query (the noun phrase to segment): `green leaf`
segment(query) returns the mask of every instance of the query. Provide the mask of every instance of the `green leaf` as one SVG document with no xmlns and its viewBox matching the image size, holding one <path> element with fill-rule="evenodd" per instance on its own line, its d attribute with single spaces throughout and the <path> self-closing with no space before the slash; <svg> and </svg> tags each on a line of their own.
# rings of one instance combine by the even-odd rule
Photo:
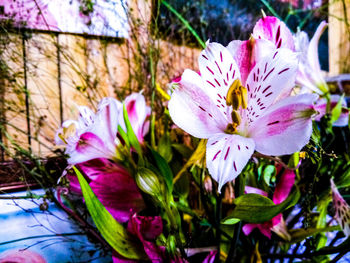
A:
<svg viewBox="0 0 350 263">
<path fill-rule="evenodd" d="M 74 171 L 77 175 L 86 204 L 89 212 L 97 228 L 100 232 L 103 237 L 113 249 L 114 249 L 121 255 L 126 258 L 140 260 L 146 258 L 142 247 L 139 246 L 139 244 L 134 242 L 131 238 L 128 233 L 122 225 L 113 218 L 113 217 L 102 204 L 95 195 L 83 176 L 77 168 L 73 166 Z"/>
<path fill-rule="evenodd" d="M 290 167 L 292 169 L 296 168 L 298 166 L 300 158 L 299 157 L 300 152 L 297 152 L 293 153 L 290 157 L 290 158 L 288 162 L 288 167 Z"/>
<path fill-rule="evenodd" d="M 134 147 L 139 156 L 140 159 L 142 159 L 142 150 L 138 140 L 134 132 L 128 117 L 128 114 L 124 103 L 123 106 L 123 113 L 124 121 L 126 126 L 127 132 L 126 131 L 127 137 L 132 147 Z"/>
<path fill-rule="evenodd" d="M 326 232 L 334 231 L 338 231 L 340 230 L 340 226 L 336 225 L 338 226 L 332 226 L 321 228 L 309 228 L 305 229 L 303 228 L 297 229 L 293 229 L 289 230 L 290 236 L 291 234 L 291 239 L 290 243 L 297 243 L 302 241 L 306 239 L 307 237 L 312 236 L 319 233 Z"/>
<path fill-rule="evenodd" d="M 172 171 L 169 166 L 165 159 L 158 153 L 155 151 L 151 149 L 152 154 L 159 170 L 164 179 L 165 182 L 168 190 L 168 193 L 171 194 L 173 190 L 173 175 Z"/>
<path fill-rule="evenodd" d="M 229 218 L 225 220 L 222 220 L 221 224 L 228 225 L 232 225 L 237 223 L 241 220 L 240 219 L 234 218 Z"/>
<path fill-rule="evenodd" d="M 231 218 L 236 218 L 240 219 L 249 223 L 262 223 L 270 220 L 277 215 L 282 212 L 286 209 L 296 204 L 300 197 L 299 191 L 294 191 L 285 201 L 280 204 L 275 205 L 272 200 L 266 197 L 256 194 L 246 194 L 235 199 L 234 203 L 235 207 L 225 220 Z"/>
<path fill-rule="evenodd" d="M 337 103 L 335 107 L 333 109 L 331 113 L 331 122 L 332 124 L 339 119 L 340 116 L 342 111 L 342 103 L 344 98 L 344 94 L 343 94 L 340 99 Z"/>
<path fill-rule="evenodd" d="M 160 138 L 158 146 L 158 151 L 161 156 L 169 163 L 171 160 L 173 155 L 172 154 L 171 142 L 168 131 L 167 133 L 166 131 L 163 136 Z"/>
</svg>

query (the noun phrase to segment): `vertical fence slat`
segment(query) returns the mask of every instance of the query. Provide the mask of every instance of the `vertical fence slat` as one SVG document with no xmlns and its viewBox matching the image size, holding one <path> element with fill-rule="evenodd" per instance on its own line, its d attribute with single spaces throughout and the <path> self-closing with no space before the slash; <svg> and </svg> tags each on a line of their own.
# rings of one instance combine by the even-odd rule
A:
<svg viewBox="0 0 350 263">
<path fill-rule="evenodd" d="M 27 40 L 27 82 L 29 94 L 30 126 L 32 137 L 32 150 L 35 155 L 42 156 L 48 156 L 53 151 L 54 141 L 53 139 L 56 131 L 60 124 L 60 108 L 59 89 L 57 79 L 58 71 L 57 62 L 56 37 L 57 36 L 45 33 L 37 33 Z"/>
<path fill-rule="evenodd" d="M 2 137 L 4 144 L 9 150 L 11 154 L 5 154 L 5 159 L 9 158 L 9 155 L 15 154 L 15 153 L 11 139 L 13 141 L 25 150 L 29 150 L 28 138 L 27 134 L 28 134 L 26 114 L 26 106 L 25 99 L 26 101 L 25 89 L 24 76 L 23 46 L 21 34 L 7 34 L 6 36 L 8 42 L 6 48 L 1 55 L 6 64 L 6 70 L 4 82 L 6 87 L 4 90 L 4 103 L 3 103 L 5 110 L 4 116 L 5 120 L 5 131 Z"/>
</svg>

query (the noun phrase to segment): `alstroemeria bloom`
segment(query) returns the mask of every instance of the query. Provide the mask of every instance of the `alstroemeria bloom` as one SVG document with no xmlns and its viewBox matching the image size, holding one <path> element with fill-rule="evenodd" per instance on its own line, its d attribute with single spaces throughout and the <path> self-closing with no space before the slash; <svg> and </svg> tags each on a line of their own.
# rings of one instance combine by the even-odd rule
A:
<svg viewBox="0 0 350 263">
<path fill-rule="evenodd" d="M 79 111 L 79 117 L 77 121 L 73 120 L 66 120 L 56 134 L 56 144 L 60 145 L 64 144 L 66 147 L 66 152 L 69 156 L 68 163 L 73 164 L 84 162 L 96 158 L 105 158 L 114 159 L 116 156 L 116 148 L 120 142 L 117 138 L 118 124 L 126 131 L 123 115 L 123 104 L 114 98 L 103 98 L 99 104 L 96 115 L 92 110 L 85 106 L 78 107 Z M 145 99 L 143 95 L 139 93 L 134 93 L 125 98 L 125 105 L 132 128 L 140 143 L 143 143 L 143 137 L 147 134 L 149 127 L 149 122 L 147 119 L 150 114 L 150 107 L 146 105 Z"/>
<path fill-rule="evenodd" d="M 325 21 L 321 22 L 310 42 L 308 36 L 305 31 L 300 31 L 293 35 L 285 24 L 276 17 L 267 16 L 259 20 L 256 24 L 253 31 L 253 37 L 270 41 L 275 44 L 276 47 L 283 47 L 288 48 L 299 53 L 299 57 L 300 61 L 298 67 L 296 83 L 300 85 L 302 89 L 302 93 L 309 92 L 314 92 L 320 95 L 323 95 L 329 92 L 329 89 L 322 73 L 319 61 L 318 48 L 319 40 L 327 25 Z M 343 112 L 337 121 L 333 123 L 333 126 L 346 126 L 348 123 L 348 112 L 345 99 L 341 102 L 344 106 Z M 327 103 L 327 99 L 319 99 L 316 110 L 320 110 L 319 119 L 324 116 Z M 336 105 L 340 98 L 340 96 L 334 95 L 330 95 L 331 109 Z"/>
<path fill-rule="evenodd" d="M 129 220 L 132 215 L 144 209 L 145 205 L 141 194 L 133 178 L 126 169 L 119 164 L 104 158 L 100 158 L 77 164 L 76 166 L 83 174 L 87 179 L 94 193 L 104 206 L 118 222 L 123 223 Z M 70 182 L 70 190 L 74 192 L 81 193 L 80 185 L 76 175 L 68 174 L 67 177 Z"/>
<path fill-rule="evenodd" d="M 112 159 L 115 157 L 117 142 L 116 138 L 118 125 L 118 115 L 121 109 L 121 103 L 113 98 L 104 98 L 98 105 L 98 110 L 95 115 L 88 107 L 79 107 L 80 114 L 78 121 L 69 120 L 64 122 L 61 129 L 63 133 L 58 133 L 56 140 L 60 144 L 60 138 L 66 145 L 66 152 L 69 156 L 68 163 L 73 164 L 84 162 L 96 158 L 107 158 Z"/>
<path fill-rule="evenodd" d="M 277 205 L 283 202 L 288 196 L 294 184 L 295 180 L 295 175 L 294 171 L 290 170 L 285 170 L 280 178 L 279 182 L 277 184 L 274 192 L 272 201 Z M 279 231 L 285 227 L 283 219 L 282 214 L 279 214 L 270 220 L 270 221 L 259 224 L 245 224 L 242 229 L 245 235 L 249 235 L 255 228 L 258 228 L 262 234 L 271 239 L 271 231 Z M 259 194 L 266 197 L 269 195 L 266 192 L 260 189 L 252 187 L 246 186 L 245 189 L 245 193 L 252 193 Z M 279 225 L 283 225 L 280 228 Z"/>
<path fill-rule="evenodd" d="M 333 206 L 335 210 L 335 217 L 337 221 L 341 227 L 346 237 L 350 237 L 350 207 L 343 198 L 340 194 L 337 188 L 332 179 L 331 180 L 331 188 L 332 192 Z"/>
<path fill-rule="evenodd" d="M 225 183 L 232 180 L 241 173 L 255 150 L 266 155 L 282 155 L 294 153 L 308 143 L 312 130 L 312 123 L 311 118 L 314 113 L 313 102 L 319 97 L 314 94 L 303 94 L 298 96 L 288 97 L 281 96 L 291 91 L 294 86 L 297 64 L 296 54 L 287 49 L 276 49 L 270 54 L 258 60 L 253 68 L 249 73 L 246 81 L 242 80 L 239 67 L 228 49 L 217 43 L 208 43 L 206 49 L 200 54 L 199 65 L 201 76 L 192 70 L 185 70 L 179 83 L 179 87 L 173 93 L 169 102 L 169 112 L 175 124 L 193 136 L 199 138 L 208 139 L 206 150 L 206 161 L 209 172 L 219 185 L 219 192 Z"/>
</svg>

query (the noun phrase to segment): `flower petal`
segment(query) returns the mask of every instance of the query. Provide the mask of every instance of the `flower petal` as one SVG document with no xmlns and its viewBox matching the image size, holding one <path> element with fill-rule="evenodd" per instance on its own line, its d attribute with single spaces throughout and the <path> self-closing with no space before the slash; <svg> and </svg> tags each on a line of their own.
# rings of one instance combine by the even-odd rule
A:
<svg viewBox="0 0 350 263">
<path fill-rule="evenodd" d="M 98 159 L 83 164 L 79 164 L 78 168 L 92 180 L 90 184 L 91 187 L 96 196 L 117 221 L 121 223 L 128 221 L 131 215 L 144 209 L 145 207 L 142 196 L 134 180 L 128 172 L 121 166 L 113 162 L 106 159 Z"/>
<path fill-rule="evenodd" d="M 260 19 L 256 24 L 253 30 L 253 36 L 258 39 L 265 39 L 273 42 L 277 48 L 286 48 L 294 50 L 294 44 L 293 35 L 284 22 L 280 21 L 278 18 L 271 16 L 267 16 Z"/>
<path fill-rule="evenodd" d="M 242 171 L 246 165 L 250 158 L 254 152 L 255 146 L 253 139 L 243 137 L 239 135 L 233 135 L 227 134 L 221 133 L 223 134 L 217 134 L 209 138 L 207 144 L 206 160 L 208 169 L 210 174 L 214 180 L 218 182 L 218 191 L 220 192 L 223 185 L 229 181 L 234 180 Z"/>
<path fill-rule="evenodd" d="M 294 184 L 295 180 L 295 173 L 293 170 L 287 169 L 286 169 L 281 176 L 276 186 L 275 191 L 273 195 L 273 199 L 272 199 L 275 204 L 279 204 L 283 202 L 288 196 Z"/>
<path fill-rule="evenodd" d="M 262 39 L 255 39 L 251 39 L 246 41 L 235 40 L 230 42 L 227 48 L 233 57 L 237 64 L 239 68 L 241 75 L 241 82 L 245 87 L 247 78 L 250 72 L 259 60 L 268 55 L 272 53 L 275 48 L 272 42 Z"/>
<path fill-rule="evenodd" d="M 336 219 L 341 227 L 346 237 L 350 237 L 350 207 L 343 198 L 340 194 L 337 188 L 332 179 L 331 180 L 331 185 L 333 202 L 333 206 L 335 209 L 335 213 Z"/>
<path fill-rule="evenodd" d="M 298 62 L 295 53 L 287 49 L 278 49 L 273 53 L 265 57 L 259 61 L 250 73 L 247 80 L 248 98 L 248 107 L 246 111 L 248 124 L 259 118 L 267 108 L 278 100 L 290 93 L 294 86 L 295 82 L 295 78 Z"/>
<path fill-rule="evenodd" d="M 74 164 L 84 162 L 92 159 L 99 158 L 113 158 L 114 152 L 107 148 L 103 140 L 95 134 L 91 132 L 86 132 L 80 136 L 79 140 L 76 144 L 72 145 L 68 144 L 67 147 L 67 154 L 69 155 L 68 164 Z"/>
<path fill-rule="evenodd" d="M 213 102 L 205 87 L 204 83 L 200 75 L 193 71 L 186 69 L 182 76 L 179 87 L 173 93 L 169 102 L 168 107 L 170 115 L 174 123 L 188 133 L 198 138 L 207 138 L 211 135 L 222 131 L 226 129 L 227 121 L 222 113 Z"/>
<path fill-rule="evenodd" d="M 310 41 L 308 48 L 307 58 L 309 63 L 309 64 L 313 70 L 314 74 L 321 74 L 321 70 L 319 61 L 318 52 L 318 48 L 319 40 L 322 34 L 326 28 L 328 24 L 324 21 L 322 21 L 318 27 L 314 35 Z M 323 79 L 322 75 L 317 78 L 318 79 Z"/>
<path fill-rule="evenodd" d="M 312 132 L 312 122 L 311 118 L 315 113 L 313 102 L 319 97 L 315 94 L 304 94 L 296 96 L 289 97 L 278 102 L 269 108 L 267 112 L 252 124 L 249 128 L 249 137 L 253 138 L 255 142 L 257 151 L 263 154 L 270 155 L 280 155 L 291 154 L 299 150 L 308 143 Z"/>
<path fill-rule="evenodd" d="M 226 98 L 227 92 L 234 80 L 241 77 L 239 69 L 236 63 L 228 49 L 218 43 L 212 42 L 213 43 L 208 43 L 206 49 L 202 51 L 198 59 L 199 66 L 201 75 L 207 90 L 211 92 L 212 96 L 211 97 L 214 102 L 221 111 L 225 114 L 227 106 L 226 105 Z"/>
<path fill-rule="evenodd" d="M 78 108 L 79 112 L 79 116 L 78 120 L 79 124 L 79 127 L 83 128 L 87 128 L 91 126 L 94 122 L 95 116 L 95 114 L 89 107 L 85 106 L 79 106 Z"/>
<path fill-rule="evenodd" d="M 136 215 L 132 216 L 128 224 L 128 231 L 138 237 L 142 243 L 145 251 L 149 258 L 153 262 L 163 262 L 163 254 L 161 248 L 156 245 L 155 241 L 156 237 L 162 233 L 163 227 L 162 220 L 160 216 L 151 217 L 141 216 Z"/>
<path fill-rule="evenodd" d="M 341 127 L 346 126 L 348 125 L 349 117 L 349 112 L 347 108 L 347 104 L 345 99 L 343 99 L 342 104 L 343 105 L 342 112 L 338 120 L 333 123 L 333 126 Z M 319 113 L 315 119 L 316 120 L 318 121 L 326 114 L 327 100 L 323 98 L 320 98 L 316 103 L 315 108 Z M 340 95 L 331 95 L 330 99 L 331 103 L 330 108 L 333 109 L 337 104 L 341 97 Z"/>
<path fill-rule="evenodd" d="M 261 195 L 267 197 L 268 195 L 268 193 L 258 188 L 253 187 L 249 186 L 245 186 L 245 193 L 247 194 L 252 193 Z"/>
<path fill-rule="evenodd" d="M 243 233 L 248 236 L 254 229 L 258 227 L 258 224 L 254 224 L 248 223 L 249 224 L 245 224 L 242 228 Z"/>
<path fill-rule="evenodd" d="M 146 105 L 145 99 L 143 95 L 139 93 L 134 93 L 130 95 L 125 99 L 125 105 L 131 125 L 135 134 L 142 144 L 144 135 L 148 132 L 149 126 L 149 122 L 146 122 L 146 120 L 150 115 L 151 111 L 150 107 Z M 125 127 L 123 115 L 123 111 L 120 111 L 120 117 L 119 123 L 125 131 Z"/>
</svg>

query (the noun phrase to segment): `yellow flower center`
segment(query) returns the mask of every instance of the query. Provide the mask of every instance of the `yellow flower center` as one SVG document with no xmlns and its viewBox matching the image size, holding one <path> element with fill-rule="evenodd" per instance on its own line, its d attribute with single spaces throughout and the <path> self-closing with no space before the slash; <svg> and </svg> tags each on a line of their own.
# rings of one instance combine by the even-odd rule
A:
<svg viewBox="0 0 350 263">
<path fill-rule="evenodd" d="M 231 85 L 227 93 L 226 100 L 227 107 L 228 106 L 232 106 L 232 111 L 231 115 L 232 119 L 232 123 L 229 123 L 226 128 L 225 132 L 228 133 L 233 134 L 237 132 L 237 128 L 240 124 L 241 123 L 241 119 L 239 114 L 237 111 L 241 106 L 242 110 L 247 108 L 248 100 L 248 92 L 246 88 L 244 87 L 239 79 L 236 79 Z"/>
</svg>

